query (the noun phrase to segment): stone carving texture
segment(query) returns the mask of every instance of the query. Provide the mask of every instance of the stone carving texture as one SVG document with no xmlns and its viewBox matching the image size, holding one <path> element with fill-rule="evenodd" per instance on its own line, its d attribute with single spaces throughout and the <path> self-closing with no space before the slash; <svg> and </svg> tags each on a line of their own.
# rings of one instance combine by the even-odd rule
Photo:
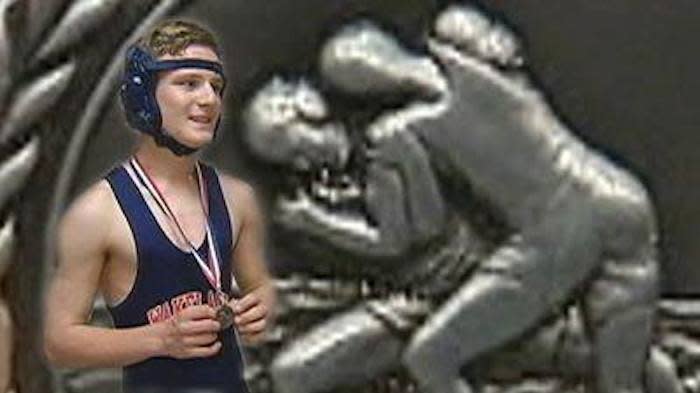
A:
<svg viewBox="0 0 700 393">
<path fill-rule="evenodd" d="M 14 336 L 10 311 L 7 302 L 4 298 L 0 297 L 0 392 L 4 392 L 9 391 L 11 379 L 11 359 L 13 348 L 13 340 Z M 12 253 L 14 240 L 14 220 L 10 219 L 0 231 L 0 280 L 2 280 L 9 265 Z"/>
<path fill-rule="evenodd" d="M 283 318 L 278 347 L 260 374 L 269 376 L 264 389 L 287 393 L 328 391 L 385 380 L 391 391 L 417 389 L 424 393 L 518 391 L 681 392 L 683 387 L 668 351 L 655 344 L 653 335 L 658 299 L 657 231 L 654 212 L 644 187 L 629 173 L 582 143 L 555 114 L 522 69 L 524 61 L 517 38 L 505 27 L 472 8 L 454 4 L 439 14 L 426 42 L 427 54 L 414 53 L 368 20 L 349 25 L 328 40 L 319 54 L 320 76 L 334 92 L 386 105 L 363 127 L 350 127 L 345 119 L 334 117 L 330 101 L 309 81 L 274 78 L 255 95 L 247 112 L 246 144 L 259 159 L 285 167 L 292 187 L 277 198 L 274 223 L 297 238 L 308 237 L 316 247 L 326 247 L 346 256 L 346 280 L 360 274 L 367 289 L 353 301 L 328 313 L 322 321 L 302 327 Z M 313 301 L 287 304 L 292 315 L 318 307 Z M 305 282 L 292 279 L 286 285 L 305 287 Z"/>
<path fill-rule="evenodd" d="M 655 214 L 644 189 L 635 177 L 580 141 L 556 115 L 527 75 L 518 39 L 507 28 L 476 9 L 460 4 L 443 9 L 426 35 L 424 54 L 409 50 L 399 40 L 370 21 L 352 22 L 327 39 L 319 54 L 319 71 L 325 91 L 304 75 L 296 79 L 275 77 L 262 87 L 247 105 L 244 130 L 247 147 L 259 160 L 279 166 L 290 186 L 279 197 L 273 216 L 275 227 L 305 246 L 314 267 L 277 278 L 281 304 L 277 325 L 262 346 L 248 349 L 247 377 L 254 392 L 366 391 L 371 392 L 480 392 L 484 393 L 549 392 L 700 392 L 700 305 L 692 300 L 659 300 Z M 17 234 L 12 200 L 26 185 L 45 143 L 36 126 L 57 103 L 78 69 L 74 47 L 119 9 L 120 1 L 0 1 L 0 284 L 12 264 Z M 68 150 L 57 194 L 63 198 L 85 140 L 109 91 L 115 65 L 92 96 Z M 119 373 L 114 370 L 65 371 L 60 374 L 58 390 L 72 392 L 102 392 L 118 390 Z M 9 304 L 0 291 L 0 393 L 7 392 L 20 364 L 12 365 L 14 333 Z M 362 108 L 362 116 L 338 110 L 331 96 L 340 96 Z M 109 324 L 103 303 L 96 303 L 95 323 Z M 167 12 L 157 9 L 137 26 L 139 30 Z M 15 57 L 18 41 L 35 52 Z M 168 10 L 185 1 L 153 1 Z"/>
<path fill-rule="evenodd" d="M 28 248 L 21 250 L 14 246 L 18 243 L 18 218 L 32 217 L 33 209 L 17 213 L 20 202 L 17 197 L 29 184 L 28 180 L 34 175 L 40 156 L 60 156 L 63 144 L 45 146 L 42 130 L 51 120 L 66 126 L 69 112 L 64 109 L 62 117 L 57 119 L 51 111 L 62 104 L 59 99 L 66 96 L 80 63 L 87 55 L 79 50 L 91 35 L 118 12 L 123 12 L 129 2 L 110 0 L 61 0 L 49 1 L 29 0 L 23 1 L 1 0 L 0 8 L 0 285 L 0 339 L 0 392 L 45 390 L 51 388 L 44 383 L 51 380 L 42 367 L 38 330 L 36 312 L 26 312 L 27 298 L 34 296 L 38 308 L 41 277 L 37 277 L 43 270 L 37 265 L 12 266 L 20 260 L 30 259 Z M 183 3 L 177 0 L 163 0 L 134 3 L 135 14 L 143 12 L 141 16 L 143 28 Z M 101 110 L 99 103 L 86 106 L 84 115 L 94 119 Z M 31 288 L 27 287 L 22 271 L 34 273 Z M 32 239 L 25 239 L 25 244 L 42 244 L 35 232 Z M 43 178 L 46 187 L 53 187 L 52 177 Z M 24 330 L 17 330 L 17 325 L 30 326 Z M 21 315 L 22 321 L 12 320 L 16 315 Z M 18 343 L 27 347 L 18 352 Z M 41 222 L 41 229 L 47 225 L 47 220 Z M 44 267 L 50 270 L 50 261 Z M 36 222 L 26 223 L 36 226 Z"/>
</svg>

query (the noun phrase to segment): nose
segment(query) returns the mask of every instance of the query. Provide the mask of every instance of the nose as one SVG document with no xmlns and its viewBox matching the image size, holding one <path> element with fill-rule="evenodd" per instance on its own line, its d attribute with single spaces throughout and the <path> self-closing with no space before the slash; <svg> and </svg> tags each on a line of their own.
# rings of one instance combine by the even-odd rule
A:
<svg viewBox="0 0 700 393">
<path fill-rule="evenodd" d="M 349 140 L 345 134 L 340 134 L 338 138 L 337 143 L 338 144 L 337 149 L 336 166 L 340 168 L 344 168 L 348 163 L 351 152 L 350 150 L 351 146 Z"/>
<path fill-rule="evenodd" d="M 343 169 L 347 164 L 349 159 L 351 146 L 348 137 L 344 128 L 337 124 L 333 124 L 324 129 L 324 136 L 321 145 L 323 152 L 323 165 L 328 165 L 335 169 Z"/>
</svg>

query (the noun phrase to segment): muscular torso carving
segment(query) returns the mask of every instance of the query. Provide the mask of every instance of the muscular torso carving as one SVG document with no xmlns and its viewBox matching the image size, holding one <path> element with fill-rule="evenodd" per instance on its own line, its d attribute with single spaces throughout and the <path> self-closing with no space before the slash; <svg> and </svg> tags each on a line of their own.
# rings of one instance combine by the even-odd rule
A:
<svg viewBox="0 0 700 393">
<path fill-rule="evenodd" d="M 328 41 L 321 54 L 321 75 L 343 94 L 371 97 L 396 95 L 407 97 L 404 104 L 380 115 L 363 131 L 362 144 L 352 144 L 344 125 L 331 119 L 323 97 L 307 83 L 274 80 L 254 97 L 248 112 L 247 141 L 252 150 L 265 160 L 286 164 L 299 171 L 346 173 L 342 181 L 315 181 L 279 202 L 278 224 L 350 253 L 360 268 L 399 280 L 397 295 L 368 301 L 321 325 L 287 347 L 272 364 L 273 385 L 278 392 L 322 391 L 405 367 L 424 393 L 471 392 L 474 387 L 460 375 L 461 367 L 524 336 L 570 306 L 582 311 L 577 333 L 590 339 L 589 366 L 576 370 L 600 392 L 642 392 L 643 386 L 662 386 L 666 393 L 679 390 L 672 377 L 661 354 L 649 355 L 658 281 L 655 215 L 643 186 L 630 174 L 579 141 L 557 117 L 521 72 L 517 41 L 502 26 L 465 7 L 450 7 L 438 17 L 424 55 L 408 52 L 389 35 L 368 23 L 349 26 Z M 481 208 L 499 224 L 498 236 L 487 236 L 469 218 Z M 562 360 L 566 349 L 543 343 L 539 350 Z M 552 363 L 549 373 L 572 372 L 560 364 Z M 422 301 L 429 303 L 431 315 L 420 314 Z M 417 289 L 428 298 L 406 296 Z M 449 285 L 432 279 L 442 273 Z M 374 348 L 370 361 L 361 351 Z"/>
</svg>

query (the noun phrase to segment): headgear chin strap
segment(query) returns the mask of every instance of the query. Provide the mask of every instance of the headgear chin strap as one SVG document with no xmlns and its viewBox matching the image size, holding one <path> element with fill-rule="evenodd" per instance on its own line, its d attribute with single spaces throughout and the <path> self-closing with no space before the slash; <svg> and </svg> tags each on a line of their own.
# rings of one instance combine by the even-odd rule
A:
<svg viewBox="0 0 700 393">
<path fill-rule="evenodd" d="M 218 73 L 225 81 L 225 77 L 221 63 L 198 59 L 156 60 L 147 50 L 137 45 L 133 45 L 126 51 L 126 63 L 123 78 L 120 89 L 120 96 L 127 120 L 130 126 L 153 137 L 157 145 L 167 148 L 179 156 L 190 155 L 199 149 L 187 146 L 174 139 L 162 126 L 162 118 L 155 94 L 157 82 L 157 72 L 185 68 L 196 68 L 208 70 Z M 215 134 L 220 122 L 220 117 L 216 122 Z"/>
</svg>

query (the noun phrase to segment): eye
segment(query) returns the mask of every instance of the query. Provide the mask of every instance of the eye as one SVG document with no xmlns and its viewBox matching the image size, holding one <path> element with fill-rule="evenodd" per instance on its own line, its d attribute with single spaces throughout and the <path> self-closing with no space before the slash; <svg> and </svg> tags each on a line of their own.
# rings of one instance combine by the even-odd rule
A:
<svg viewBox="0 0 700 393">
<path fill-rule="evenodd" d="M 199 85 L 199 81 L 192 79 L 187 79 L 176 82 L 177 85 L 191 90 L 197 88 Z"/>
</svg>

